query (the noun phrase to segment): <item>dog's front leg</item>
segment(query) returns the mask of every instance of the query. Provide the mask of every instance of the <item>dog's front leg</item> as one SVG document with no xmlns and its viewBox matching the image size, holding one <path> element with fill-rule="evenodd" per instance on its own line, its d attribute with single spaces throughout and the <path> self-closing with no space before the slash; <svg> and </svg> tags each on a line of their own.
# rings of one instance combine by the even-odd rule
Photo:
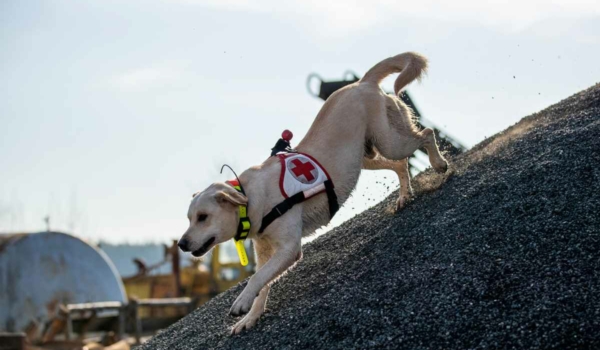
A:
<svg viewBox="0 0 600 350">
<path fill-rule="evenodd" d="M 265 311 L 270 285 L 268 284 L 262 288 L 252 305 L 250 312 L 234 325 L 231 331 L 231 335 L 235 335 L 238 334 L 245 329 L 249 329 L 253 327 L 264 312 Z M 273 256 L 273 249 L 269 243 L 269 241 L 265 239 L 255 239 L 253 244 L 257 261 L 257 268 L 259 271 L 264 264 Z"/>
<path fill-rule="evenodd" d="M 231 335 L 236 335 L 240 333 L 245 329 L 247 330 L 253 327 L 258 321 L 264 312 L 266 308 L 266 304 L 268 296 L 270 289 L 270 285 L 266 285 L 259 293 L 259 295 L 255 298 L 251 308 L 247 315 L 246 315 L 239 321 L 235 324 L 231 330 Z"/>
<path fill-rule="evenodd" d="M 264 298 L 263 304 L 266 300 L 268 289 L 263 292 L 263 295 L 259 295 L 266 286 L 294 264 L 298 257 L 301 256 L 301 227 L 294 227 L 298 226 L 298 222 L 294 222 L 295 225 L 282 232 L 273 233 L 274 237 L 263 237 L 268 240 L 273 250 L 273 255 L 268 260 L 250 279 L 247 286 L 238 297 L 231 308 L 230 314 L 236 316 L 248 313 L 250 310 L 256 297 L 259 297 L 259 301 Z M 280 224 L 289 223 L 289 220 L 281 220 Z M 256 303 L 257 307 L 264 306 Z M 276 225 L 280 227 L 283 225 Z"/>
</svg>

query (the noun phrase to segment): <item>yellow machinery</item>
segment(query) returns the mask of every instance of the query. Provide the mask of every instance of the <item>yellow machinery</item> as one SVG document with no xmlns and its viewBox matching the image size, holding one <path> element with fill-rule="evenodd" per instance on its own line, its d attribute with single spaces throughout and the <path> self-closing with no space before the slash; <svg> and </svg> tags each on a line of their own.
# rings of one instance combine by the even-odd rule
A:
<svg viewBox="0 0 600 350">
<path fill-rule="evenodd" d="M 190 265 L 180 268 L 180 257 L 177 242 L 173 241 L 172 246 L 165 249 L 165 260 L 149 267 L 144 266 L 139 260 L 135 261 L 138 266 L 138 273 L 134 276 L 122 278 L 126 292 L 130 300 L 141 299 L 154 299 L 188 297 L 192 299 L 194 306 L 198 306 L 209 300 L 214 296 L 232 287 L 252 275 L 254 271 L 253 256 L 250 256 L 250 264 L 244 267 L 236 260 L 235 247 L 232 242 L 227 242 L 214 248 L 208 259 L 208 265 L 202 260 L 192 260 Z M 140 311 L 140 318 L 170 318 L 183 316 L 188 310 L 178 305 L 158 308 L 147 308 Z M 172 272 L 168 274 L 151 274 L 152 270 L 168 262 L 172 263 Z M 250 246 L 248 252 L 252 251 Z"/>
</svg>

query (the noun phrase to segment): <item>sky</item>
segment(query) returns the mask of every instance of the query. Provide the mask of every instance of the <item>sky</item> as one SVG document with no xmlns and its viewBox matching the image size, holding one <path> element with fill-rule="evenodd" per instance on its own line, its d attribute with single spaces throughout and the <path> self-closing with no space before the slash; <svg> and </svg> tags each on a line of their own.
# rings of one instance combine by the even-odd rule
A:
<svg viewBox="0 0 600 350">
<path fill-rule="evenodd" d="M 25 1 L 7 0 L 0 2 L 0 232 L 28 232 L 46 229 L 44 218 L 50 216 L 50 229 L 70 232 L 90 240 L 116 242 L 163 242 L 179 238 L 187 227 L 187 209 L 192 194 L 214 182 L 232 178 L 231 174 L 219 175 L 220 166 L 226 162 L 239 172 L 264 161 L 284 128 L 294 131 L 293 145 L 300 142 L 323 103 L 306 92 L 306 76 L 314 72 L 326 79 L 340 79 L 348 69 L 360 76 L 374 64 L 387 57 L 407 51 L 420 52 L 430 59 L 429 75 L 407 88 L 424 116 L 469 147 L 527 116 L 600 81 L 600 6 L 596 0 L 554 1 L 489 1 L 467 0 L 443 1 L 307 1 L 181 0 Z M 398 185 L 392 173 L 364 171 L 353 196 L 333 220 L 336 225 L 381 200 Z M 392 78 L 383 84 L 391 88 Z"/>
</svg>

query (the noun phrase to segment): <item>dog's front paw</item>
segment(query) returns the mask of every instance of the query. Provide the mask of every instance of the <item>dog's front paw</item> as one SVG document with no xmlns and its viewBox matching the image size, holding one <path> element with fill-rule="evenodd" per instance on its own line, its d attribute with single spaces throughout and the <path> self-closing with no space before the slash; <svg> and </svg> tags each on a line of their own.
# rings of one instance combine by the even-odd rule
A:
<svg viewBox="0 0 600 350">
<path fill-rule="evenodd" d="M 231 335 L 236 335 L 240 333 L 245 329 L 248 330 L 255 326 L 257 322 L 261 315 L 260 313 L 258 314 L 254 313 L 250 313 L 243 318 L 234 325 L 231 331 Z"/>
<path fill-rule="evenodd" d="M 238 297 L 235 301 L 230 310 L 230 315 L 237 316 L 245 314 L 249 312 L 252 306 L 255 296 L 248 293 L 244 290 Z"/>
</svg>

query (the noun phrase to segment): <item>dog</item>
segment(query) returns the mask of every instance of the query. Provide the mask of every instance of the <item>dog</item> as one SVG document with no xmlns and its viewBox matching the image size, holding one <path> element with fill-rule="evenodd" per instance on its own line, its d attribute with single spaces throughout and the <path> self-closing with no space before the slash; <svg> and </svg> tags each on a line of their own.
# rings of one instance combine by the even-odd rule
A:
<svg viewBox="0 0 600 350">
<path fill-rule="evenodd" d="M 357 82 L 340 89 L 328 98 L 304 138 L 297 146 L 296 150 L 310 155 L 321 164 L 335 184 L 335 193 L 340 204 L 345 202 L 356 184 L 362 169 L 391 169 L 397 173 L 401 184 L 396 208 L 402 208 L 410 197 L 410 180 L 407 158 L 420 148 L 426 148 L 432 167 L 439 172 L 446 172 L 448 164 L 438 149 L 433 130 L 427 128 L 421 131 L 415 126 L 413 113 L 397 96 L 406 85 L 415 80 L 420 80 L 427 68 L 427 59 L 417 53 L 407 52 L 384 60 L 375 65 Z M 194 195 L 188 210 L 189 227 L 180 240 L 179 247 L 195 256 L 202 256 L 216 245 L 234 238 L 238 225 L 240 206 L 247 206 L 247 215 L 254 224 L 247 238 L 252 239 L 255 251 L 257 270 L 230 308 L 230 315 L 246 315 L 233 326 L 231 333 L 236 334 L 253 327 L 264 312 L 271 283 L 302 258 L 301 239 L 330 222 L 328 199 L 324 194 L 314 196 L 294 206 L 274 221 L 260 234 L 258 227 L 264 217 L 284 198 L 279 189 L 278 179 L 283 166 L 276 157 L 271 157 L 261 164 L 250 168 L 239 175 L 239 181 L 245 190 L 245 195 L 227 183 L 214 183 L 203 191 Z M 393 73 L 400 73 L 394 84 L 395 97 L 387 94 L 378 86 L 384 78 Z"/>
</svg>

